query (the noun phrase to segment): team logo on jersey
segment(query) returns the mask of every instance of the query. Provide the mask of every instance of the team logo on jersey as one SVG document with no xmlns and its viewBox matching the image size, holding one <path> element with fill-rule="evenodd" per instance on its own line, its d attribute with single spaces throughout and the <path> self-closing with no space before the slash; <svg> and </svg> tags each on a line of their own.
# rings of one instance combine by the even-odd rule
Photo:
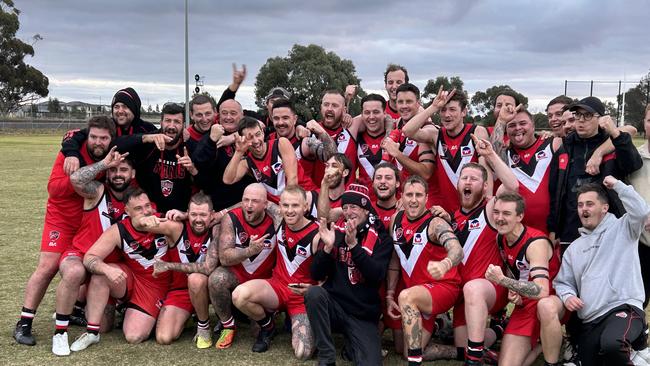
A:
<svg viewBox="0 0 650 366">
<path fill-rule="evenodd" d="M 416 145 L 416 141 L 409 138 L 407 138 L 405 144 L 407 146 L 412 146 Z"/>
<path fill-rule="evenodd" d="M 300 246 L 296 248 L 296 254 L 300 256 L 305 257 L 307 256 L 307 250 L 303 247 Z"/>
<path fill-rule="evenodd" d="M 269 239 L 265 239 L 263 243 L 263 248 L 266 249 L 271 249 L 272 247 L 272 241 Z"/>
<path fill-rule="evenodd" d="M 511 159 L 513 163 L 514 165 L 515 163 L 515 165 L 519 163 L 521 159 L 519 155 L 517 154 L 513 154 L 511 157 Z"/>
<path fill-rule="evenodd" d="M 269 169 L 269 167 L 268 166 L 264 166 L 262 170 L 265 174 Z"/>
<path fill-rule="evenodd" d="M 451 227 L 452 231 L 456 231 L 458 227 L 458 224 L 456 222 L 452 222 Z"/>
<path fill-rule="evenodd" d="M 248 234 L 245 232 L 239 232 L 238 235 L 238 237 L 240 241 L 240 243 L 244 244 L 249 238 Z"/>
<path fill-rule="evenodd" d="M 58 231 L 54 230 L 53 230 L 49 232 L 49 240 L 51 241 L 55 241 L 60 238 L 60 233 Z"/>
<path fill-rule="evenodd" d="M 275 162 L 277 163 L 273 164 L 272 168 L 275 174 L 278 174 L 282 169 L 282 163 L 280 162 Z"/>
<path fill-rule="evenodd" d="M 342 132 L 340 133 L 339 133 L 337 138 L 337 142 L 343 142 L 347 140 L 347 136 Z"/>
<path fill-rule="evenodd" d="M 184 246 L 185 250 L 190 250 L 191 248 L 191 244 L 189 240 L 184 240 Z"/>
<path fill-rule="evenodd" d="M 542 150 L 536 153 L 536 159 L 539 161 L 547 158 L 547 156 L 546 152 Z"/>
<path fill-rule="evenodd" d="M 399 228 L 396 228 L 394 233 L 396 238 L 398 240 L 402 238 L 403 234 L 403 229 L 401 227 L 397 227 Z"/>
<path fill-rule="evenodd" d="M 168 197 L 172 192 L 173 190 L 174 184 L 175 183 L 170 180 L 161 180 L 160 185 L 161 183 L 161 191 L 164 197 Z"/>
<path fill-rule="evenodd" d="M 469 230 L 473 230 L 478 229 L 481 227 L 480 221 L 478 219 L 474 219 L 470 221 L 469 222 Z"/>
<path fill-rule="evenodd" d="M 361 144 L 360 147 L 361 150 L 364 155 L 366 155 L 368 151 L 369 148 L 367 144 Z"/>
<path fill-rule="evenodd" d="M 413 244 L 423 244 L 423 238 L 421 233 L 416 233 L 414 236 L 413 240 Z"/>
<path fill-rule="evenodd" d="M 517 260 L 515 264 L 518 270 L 521 271 L 526 269 L 527 267 L 525 263 L 523 261 Z"/>
<path fill-rule="evenodd" d="M 449 150 L 447 145 L 443 143 L 444 144 L 441 144 L 442 149 L 444 154 L 446 154 Z"/>
<path fill-rule="evenodd" d="M 359 270 L 356 269 L 356 267 L 348 267 L 348 276 L 351 284 L 354 285 L 360 282 L 361 278 L 361 274 Z"/>
<path fill-rule="evenodd" d="M 616 312 L 615 316 L 621 318 L 625 319 L 626 317 L 627 319 L 627 313 L 626 313 L 622 311 L 617 313 Z"/>
<path fill-rule="evenodd" d="M 208 249 L 208 246 L 206 245 L 202 245 L 200 251 L 200 252 L 202 255 L 207 253 Z"/>
<path fill-rule="evenodd" d="M 164 237 L 160 237 L 155 239 L 155 244 L 156 248 L 161 248 L 165 246 L 166 244 L 166 239 Z"/>
<path fill-rule="evenodd" d="M 463 146 L 461 149 L 461 156 L 465 157 L 467 156 L 471 156 L 473 155 L 473 151 L 471 147 L 467 146 Z"/>
<path fill-rule="evenodd" d="M 133 250 L 137 250 L 139 246 L 139 243 L 136 241 L 132 241 L 128 243 L 128 246 Z"/>
</svg>

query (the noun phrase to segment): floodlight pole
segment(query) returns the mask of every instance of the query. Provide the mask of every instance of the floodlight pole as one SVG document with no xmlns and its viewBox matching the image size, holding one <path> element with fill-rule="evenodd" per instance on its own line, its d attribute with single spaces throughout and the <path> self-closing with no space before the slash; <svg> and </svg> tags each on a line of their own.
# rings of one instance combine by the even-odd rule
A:
<svg viewBox="0 0 650 366">
<path fill-rule="evenodd" d="M 188 53 L 188 0 L 185 0 L 185 123 L 186 127 L 189 126 L 189 76 Z"/>
</svg>

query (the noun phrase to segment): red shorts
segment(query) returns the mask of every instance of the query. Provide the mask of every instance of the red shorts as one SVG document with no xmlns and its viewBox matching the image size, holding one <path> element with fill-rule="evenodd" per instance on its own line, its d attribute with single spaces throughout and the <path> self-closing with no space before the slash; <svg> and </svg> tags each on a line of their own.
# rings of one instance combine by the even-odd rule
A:
<svg viewBox="0 0 650 366">
<path fill-rule="evenodd" d="M 77 249 L 73 246 L 71 246 L 62 253 L 59 259 L 59 266 L 62 261 L 69 257 L 76 257 L 83 261 L 85 253 Z M 105 263 L 115 263 L 119 262 L 120 258 L 120 254 L 117 250 L 113 250 L 104 260 Z"/>
<path fill-rule="evenodd" d="M 42 234 L 41 245 L 41 251 L 45 252 L 62 253 L 72 246 L 72 240 L 78 229 L 78 227 L 68 227 L 61 225 L 55 225 L 49 222 L 47 215 L 46 217 Z"/>
<path fill-rule="evenodd" d="M 540 335 L 540 323 L 537 316 L 537 300 L 524 299 L 522 305 L 516 305 L 510 316 L 510 319 L 505 329 L 504 334 L 509 334 L 521 336 L 530 337 L 531 347 L 536 345 Z"/>
<path fill-rule="evenodd" d="M 168 306 L 173 306 L 181 309 L 191 314 L 195 312 L 193 308 L 188 289 L 175 289 L 168 291 L 162 304 L 163 307 Z"/>
<path fill-rule="evenodd" d="M 427 283 L 419 285 L 427 289 L 430 294 L 432 302 L 432 311 L 428 314 L 422 313 L 422 323 L 423 327 L 427 332 L 432 333 L 435 327 L 435 322 L 437 315 L 447 312 L 454 304 L 456 302 L 460 292 L 460 287 L 444 283 L 434 283 L 436 284 Z"/>
<path fill-rule="evenodd" d="M 127 279 L 127 288 L 125 297 L 121 300 L 127 301 L 127 307 L 131 307 L 143 311 L 152 317 L 157 318 L 164 299 L 168 291 L 169 282 L 158 283 L 153 280 L 138 278 L 134 275 L 131 269 L 126 264 L 118 263 L 117 265 L 126 273 Z"/>
<path fill-rule="evenodd" d="M 299 314 L 305 314 L 306 312 L 303 296 L 297 295 L 290 291 L 287 285 L 273 277 L 266 280 L 275 292 L 279 302 L 278 309 L 274 310 L 286 310 L 290 317 Z"/>
<path fill-rule="evenodd" d="M 508 302 L 508 289 L 502 286 L 489 282 L 494 286 L 496 294 L 496 299 L 494 304 L 488 312 L 491 316 L 497 313 L 507 306 Z M 452 324 L 453 328 L 461 327 L 466 325 L 464 299 L 462 293 L 457 302 L 454 306 L 453 313 L 453 319 Z"/>
</svg>

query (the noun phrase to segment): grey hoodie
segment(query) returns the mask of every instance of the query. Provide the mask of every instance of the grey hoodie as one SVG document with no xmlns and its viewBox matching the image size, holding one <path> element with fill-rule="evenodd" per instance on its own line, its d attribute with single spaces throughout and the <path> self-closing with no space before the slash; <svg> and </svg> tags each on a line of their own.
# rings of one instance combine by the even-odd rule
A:
<svg viewBox="0 0 650 366">
<path fill-rule="evenodd" d="M 646 216 L 650 213 L 650 208 L 639 194 L 631 187 L 619 181 L 613 186 L 627 212 L 619 219 L 609 212 L 592 232 L 584 228 L 579 229 L 580 237 L 571 243 L 563 256 L 560 270 L 553 282 L 556 293 L 564 303 L 570 295 L 579 297 L 584 303 L 583 309 L 578 310 L 578 317 L 585 322 L 592 321 L 614 308 L 623 304 L 628 304 L 642 309 L 645 296 L 638 254 L 638 244 Z"/>
</svg>

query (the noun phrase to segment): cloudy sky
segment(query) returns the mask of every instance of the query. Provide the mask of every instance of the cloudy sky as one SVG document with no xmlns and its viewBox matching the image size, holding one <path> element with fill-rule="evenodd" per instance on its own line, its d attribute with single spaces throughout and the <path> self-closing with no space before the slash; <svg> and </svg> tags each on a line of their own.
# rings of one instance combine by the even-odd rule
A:
<svg viewBox="0 0 650 366">
<path fill-rule="evenodd" d="M 254 82 L 258 70 L 270 57 L 285 56 L 294 44 L 317 44 L 353 62 L 365 90 L 383 91 L 383 72 L 388 62 L 400 63 L 408 68 L 412 81 L 422 89 L 428 80 L 440 75 L 460 76 L 470 94 L 497 84 L 508 84 L 529 97 L 531 110 L 542 111 L 549 99 L 564 92 L 564 80 L 637 81 L 650 71 L 650 42 L 648 38 L 648 19 L 650 0 L 494 1 L 455 0 L 415 1 L 352 1 L 348 0 L 302 1 L 277 0 L 273 1 L 227 1 L 189 0 L 190 74 L 205 75 L 206 90 L 217 97 L 230 82 L 233 62 L 248 65 L 249 75 L 237 97 L 246 108 L 253 108 Z M 19 37 L 26 41 L 38 32 L 44 39 L 35 44 L 35 57 L 27 60 L 50 78 L 50 96 L 65 101 L 79 100 L 107 104 L 116 90 L 131 85 L 139 92 L 144 106 L 184 99 L 184 2 L 180 0 L 122 0 L 100 1 L 74 0 L 13 0 L 21 11 Z M 617 84 L 596 84 L 594 94 L 604 98 L 615 98 Z M 589 83 L 569 83 L 568 95 L 582 98 L 589 94 Z"/>
</svg>

